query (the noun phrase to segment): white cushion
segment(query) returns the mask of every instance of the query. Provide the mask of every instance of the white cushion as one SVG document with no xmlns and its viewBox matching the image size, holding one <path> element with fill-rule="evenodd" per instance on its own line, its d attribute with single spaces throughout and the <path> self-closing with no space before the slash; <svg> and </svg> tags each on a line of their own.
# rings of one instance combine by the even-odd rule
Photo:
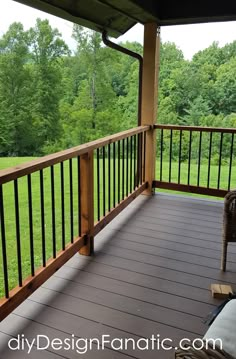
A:
<svg viewBox="0 0 236 359">
<path fill-rule="evenodd" d="M 222 340 L 222 347 L 225 351 L 231 355 L 236 358 L 236 298 L 227 303 L 226 305 L 217 317 L 206 333 L 203 339 L 218 339 L 218 338 Z"/>
</svg>

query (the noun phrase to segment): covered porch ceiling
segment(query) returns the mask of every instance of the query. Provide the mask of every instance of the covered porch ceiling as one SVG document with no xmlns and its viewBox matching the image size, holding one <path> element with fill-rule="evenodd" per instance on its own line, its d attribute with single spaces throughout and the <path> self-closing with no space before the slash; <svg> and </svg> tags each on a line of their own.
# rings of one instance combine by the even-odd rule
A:
<svg viewBox="0 0 236 359">
<path fill-rule="evenodd" d="M 187 24 L 222 21 L 236 20 L 236 2 L 231 0 L 227 0 L 219 2 L 208 0 L 191 1 L 187 0 L 178 1 L 174 0 L 161 0 L 157 1 L 153 0 L 14 0 L 21 3 L 49 13 L 97 31 L 101 31 L 106 30 L 111 37 L 118 37 L 126 32 L 137 23 L 144 24 L 148 22 L 156 22 L 159 26 Z"/>
</svg>

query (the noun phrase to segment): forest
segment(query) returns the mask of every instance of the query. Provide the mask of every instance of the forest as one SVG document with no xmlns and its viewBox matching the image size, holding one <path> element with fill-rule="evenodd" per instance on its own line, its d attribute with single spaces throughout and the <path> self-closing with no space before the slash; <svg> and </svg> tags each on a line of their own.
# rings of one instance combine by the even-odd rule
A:
<svg viewBox="0 0 236 359">
<path fill-rule="evenodd" d="M 74 25 L 72 36 L 78 45 L 76 51 L 72 52 L 57 29 L 53 29 L 47 20 L 37 19 L 35 26 L 26 31 L 21 23 L 13 23 L 0 39 L 0 157 L 29 156 L 38 156 L 57 151 L 136 126 L 137 120 L 138 65 L 136 60 L 104 46 L 100 34 Z M 186 60 L 181 50 L 173 43 L 161 43 L 158 104 L 158 123 L 229 127 L 236 127 L 236 41 L 221 47 L 216 42 L 206 49 L 195 54 L 191 61 Z M 136 42 L 121 44 L 142 55 L 142 46 Z"/>
</svg>

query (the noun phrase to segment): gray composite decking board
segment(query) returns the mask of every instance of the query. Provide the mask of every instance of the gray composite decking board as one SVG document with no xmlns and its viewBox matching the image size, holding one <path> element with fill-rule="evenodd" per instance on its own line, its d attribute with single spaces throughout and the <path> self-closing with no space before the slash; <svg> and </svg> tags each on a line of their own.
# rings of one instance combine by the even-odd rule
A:
<svg viewBox="0 0 236 359">
<path fill-rule="evenodd" d="M 213 225 L 210 227 L 205 227 L 200 221 L 196 224 L 189 223 L 176 221 L 172 220 L 172 218 L 168 216 L 166 216 L 166 218 L 151 217 L 139 215 L 135 215 L 137 216 L 133 216 L 133 221 L 141 221 L 150 224 L 155 224 L 162 225 L 166 227 L 171 227 L 180 229 L 184 231 L 199 232 L 212 235 L 213 236 L 219 236 L 219 232 L 220 234 L 223 226 L 219 226 L 217 229 L 215 225 Z"/>
<path fill-rule="evenodd" d="M 158 277 L 158 268 L 155 268 L 146 264 L 141 265 L 132 261 L 124 260 L 121 258 L 106 256 L 106 262 L 110 264 L 104 266 L 104 263 L 102 263 L 102 267 L 99 262 L 93 262 L 85 269 L 90 272 L 92 267 L 93 273 L 102 273 L 116 279 L 123 278 L 132 283 L 139 283 L 143 286 L 149 288 L 154 289 L 171 294 L 173 294 L 180 300 L 181 297 L 192 299 L 196 300 L 203 303 L 209 303 L 216 304 L 219 302 L 212 298 L 209 290 L 196 287 L 179 282 L 171 281 L 164 279 Z M 67 265 L 73 266 L 73 268 L 77 268 L 77 263 L 73 261 L 73 265 L 71 262 Z M 146 274 L 144 273 L 144 269 L 140 267 L 146 267 Z M 114 266 L 117 260 L 117 266 Z"/>
<path fill-rule="evenodd" d="M 157 257 L 163 257 L 169 259 L 179 260 L 184 262 L 191 263 L 203 266 L 209 267 L 218 269 L 220 263 L 219 259 L 209 258 L 209 256 L 206 264 L 206 257 L 201 257 L 196 254 L 185 253 L 180 251 L 176 251 L 171 249 L 158 247 L 149 247 L 145 240 L 145 244 L 129 242 L 130 241 L 120 240 L 116 235 L 110 242 L 109 248 L 112 247 L 116 247 L 134 251 L 140 253 L 149 255 L 154 257 L 153 260 Z"/>
<path fill-rule="evenodd" d="M 204 225 L 205 224 L 209 223 L 210 225 L 214 223 L 219 225 L 223 223 L 223 220 L 222 213 L 216 216 L 212 217 L 208 215 L 207 218 L 202 212 L 198 213 L 192 213 L 191 210 L 185 210 L 181 207 L 181 211 L 178 211 L 178 207 L 173 208 L 172 206 L 165 206 L 165 208 L 162 204 L 158 205 L 150 204 L 151 205 L 146 205 L 140 208 L 140 210 L 136 213 L 139 214 L 146 213 L 146 215 L 162 215 L 160 214 L 172 216 L 177 220 L 181 221 L 185 219 L 194 220 L 192 221 L 197 220 L 202 221 Z"/>
<path fill-rule="evenodd" d="M 214 242 L 206 241 L 199 239 L 197 240 L 186 237 L 174 235 L 168 235 L 167 233 L 151 231 L 146 229 L 146 230 L 140 228 L 136 228 L 132 227 L 131 229 L 126 228 L 126 229 L 122 228 L 118 229 L 111 229 L 111 239 L 116 234 L 118 238 L 134 241 L 139 241 L 143 239 L 143 241 L 152 241 L 151 244 L 156 245 L 161 242 L 163 246 L 164 245 L 168 246 L 172 244 L 176 246 L 180 245 L 180 248 L 185 248 L 192 247 L 195 251 L 199 249 L 206 250 L 216 251 L 221 256 L 222 245 L 221 241 Z M 236 245 L 232 243 L 229 243 L 230 249 L 228 254 L 230 260 L 230 257 L 235 257 L 236 253 Z"/>
<path fill-rule="evenodd" d="M 164 253 L 159 256 L 152 254 L 138 251 L 136 245 L 132 250 L 132 247 L 127 244 L 117 243 L 116 246 L 108 246 L 102 250 L 102 253 L 106 254 L 113 257 L 122 257 L 122 259 L 134 260 L 145 264 L 154 266 L 158 268 L 157 275 L 152 270 L 153 275 L 156 275 L 160 278 L 168 280 L 182 283 L 204 289 L 208 289 L 209 285 L 212 281 L 212 277 L 205 277 L 190 273 L 182 271 L 181 275 L 180 273 L 178 271 L 172 268 L 168 268 L 165 262 L 171 260 L 175 263 L 178 259 L 172 257 Z M 213 279 L 235 284 L 235 278 L 231 278 L 228 273 L 228 276 L 224 276 L 224 279 L 220 278 L 216 275 Z M 126 255 L 121 254 L 123 249 L 126 249 Z M 205 267 L 200 269 L 207 271 L 209 267 Z M 191 262 L 182 260 L 187 264 L 191 264 Z M 199 266 L 201 265 L 203 267 L 201 261 L 199 261 Z M 140 253 L 144 254 L 146 255 L 141 257 Z M 198 265 L 196 260 L 194 264 Z M 179 278 L 179 274 L 181 277 L 181 281 Z M 133 253 L 129 253 L 130 250 Z M 236 265 L 234 262 L 234 268 Z M 101 254 L 98 255 L 101 256 Z M 209 261 L 211 260 L 207 259 Z"/>
<path fill-rule="evenodd" d="M 93 320 L 106 326 L 111 326 L 115 328 L 140 337 L 149 338 L 151 337 L 153 333 L 162 333 L 163 337 L 169 337 L 173 338 L 173 341 L 176 345 L 186 332 L 185 330 L 184 330 L 169 326 L 165 324 L 153 322 L 147 319 L 138 317 L 134 315 L 126 313 L 94 303 L 86 301 L 67 295 L 49 290 L 42 287 L 33 294 L 31 300 L 45 305 L 50 300 L 50 307 L 72 314 L 79 317 L 85 317 L 88 319 Z M 197 335 L 188 332 L 188 335 L 192 338 L 197 337 Z"/>
<path fill-rule="evenodd" d="M 139 301 L 133 298 L 129 298 L 116 293 L 106 292 L 97 288 L 85 286 L 65 279 L 53 277 L 48 281 L 42 287 L 65 294 L 93 303 L 97 303 L 106 307 L 118 310 L 121 312 L 131 314 L 141 318 L 148 319 L 153 322 L 165 324 L 172 326 L 176 328 L 183 329 L 198 335 L 203 335 L 206 328 L 203 324 L 200 317 L 197 319 L 191 315 L 184 313 L 178 312 L 174 310 L 156 305 Z"/>
<path fill-rule="evenodd" d="M 160 220 L 165 222 L 169 221 L 171 225 L 190 225 L 195 227 L 201 225 L 203 226 L 205 230 L 213 229 L 216 230 L 221 230 L 222 228 L 222 222 L 218 221 L 207 221 L 200 218 L 186 218 L 184 215 L 182 218 L 176 214 L 177 215 L 173 215 L 170 211 L 162 212 L 160 208 L 157 212 L 156 210 L 154 215 L 153 211 L 141 210 L 137 213 L 133 215 L 134 220 L 135 219 L 142 218 L 144 221 L 151 222 L 154 220 L 160 221 Z"/>
<path fill-rule="evenodd" d="M 151 251 L 151 248 L 155 248 L 160 249 L 158 248 L 168 249 L 175 252 L 186 253 L 197 255 L 203 257 L 217 259 L 219 265 L 219 261 L 221 257 L 221 249 L 222 245 L 219 243 L 217 248 L 207 248 L 189 244 L 185 243 L 176 242 L 172 241 L 168 241 L 164 239 L 155 238 L 148 236 L 144 236 L 130 233 L 128 235 L 124 232 L 119 231 L 115 234 L 113 238 L 122 241 L 140 244 L 146 243 L 145 244 Z M 227 261 L 236 262 L 236 253 L 231 253 L 231 247 L 229 250 Z"/>
<path fill-rule="evenodd" d="M 193 235 L 186 232 L 176 231 L 175 233 L 173 230 L 170 232 L 168 227 L 163 227 L 159 226 L 162 228 L 160 230 L 154 229 L 139 223 L 135 225 L 134 223 L 129 226 L 127 224 L 119 228 L 117 224 L 112 227 L 113 231 L 122 232 L 131 233 L 140 235 L 141 234 L 145 236 L 149 236 L 155 238 L 160 238 L 172 241 L 180 241 L 180 243 L 186 243 L 198 245 L 207 248 L 214 248 L 216 245 L 217 249 L 221 243 L 221 240 L 216 236 L 212 238 L 207 239 L 204 235 L 200 237 L 193 237 Z M 235 253 L 236 246 L 234 244 L 233 248 Z M 204 242 L 205 246 L 201 244 Z"/>
<path fill-rule="evenodd" d="M 0 325 L 0 338 L 3 338 L 0 349 L 6 346 L 6 339 L 20 331 L 29 337 L 42 331 L 51 337 L 63 338 L 74 333 L 78 337 L 96 337 L 105 333 L 120 338 L 130 337 L 136 339 L 143 337 L 147 338 L 154 334 L 160 334 L 162 338 L 169 337 L 173 339 L 173 345 L 178 345 L 178 341 L 185 337 L 192 339 L 203 335 L 207 327 L 201 321 L 220 301 L 212 298 L 209 287 L 212 282 L 236 283 L 236 246 L 230 246 L 226 273 L 221 273 L 219 269 L 221 252 L 221 235 L 223 203 L 175 195 L 158 194 L 152 197 L 140 196 L 95 237 L 95 256 L 89 257 L 76 255 L 70 260 L 27 300 L 23 303 L 7 318 Z M 83 356 L 87 359 L 104 358 L 124 359 L 130 357 L 141 359 L 173 359 L 175 353 L 166 351 L 153 351 L 145 352 L 129 350 L 125 352 L 114 352 L 107 344 L 105 353 L 93 351 Z M 36 352 L 32 359 L 53 359 L 64 358 L 73 359 L 77 357 L 74 352 Z M 13 352 L 2 355 L 0 351 L 0 359 L 31 358 L 23 352 L 18 356 Z"/>
<path fill-rule="evenodd" d="M 179 199 L 175 200 L 173 196 L 172 200 L 171 198 L 165 198 L 160 196 L 156 196 L 158 197 L 154 201 L 150 200 L 150 203 L 147 204 L 147 201 L 144 205 L 144 209 L 147 205 L 149 206 L 160 207 L 163 205 L 164 209 L 165 208 L 169 207 L 178 210 L 179 207 L 179 209 L 183 209 L 183 211 L 190 211 L 190 213 L 203 215 L 209 212 L 209 217 L 216 217 L 223 212 L 223 204 L 218 206 L 215 204 L 211 204 L 211 202 L 209 201 L 202 202 L 195 199 L 196 200 L 191 200 L 187 201 Z"/>
<path fill-rule="evenodd" d="M 154 304 L 168 309 L 172 309 L 178 312 L 186 313 L 201 318 L 203 317 L 214 308 L 214 305 L 202 303 L 196 301 L 184 298 L 181 298 L 181 301 L 175 301 L 175 295 L 162 292 L 147 288 L 143 289 L 139 285 L 101 275 L 84 270 L 80 270 L 65 266 L 62 267 L 55 275 L 55 277 L 63 278 L 78 283 L 108 292 L 120 294 L 126 297 L 136 299 L 146 303 Z"/>
<path fill-rule="evenodd" d="M 185 262 L 192 264 L 196 264 L 203 267 L 207 267 L 214 268 L 218 270 L 220 265 L 220 255 L 218 258 L 214 258 L 206 256 L 202 256 L 195 254 L 187 253 L 179 251 L 175 251 L 168 248 L 158 247 L 151 247 L 146 244 L 136 243 L 128 241 L 122 240 L 116 235 L 110 242 L 109 248 L 107 245 L 107 249 L 113 247 L 122 248 L 128 251 L 130 250 L 134 251 L 138 253 L 147 254 L 146 258 L 145 255 L 143 259 L 147 258 L 151 259 L 152 255 L 156 260 L 156 257 L 162 257 L 168 259 Z M 230 260 L 227 262 L 231 262 L 230 266 L 236 269 L 236 257 L 230 257 L 235 260 Z M 207 257 L 207 263 L 205 262 Z M 152 259 L 150 263 L 153 263 Z M 158 265 L 158 263 L 155 264 Z"/>
<path fill-rule="evenodd" d="M 175 221 L 177 216 L 181 222 L 186 215 L 188 219 L 189 218 L 193 220 L 201 220 L 203 223 L 208 222 L 209 224 L 214 223 L 218 223 L 218 225 L 222 224 L 223 220 L 223 208 L 218 212 L 212 212 L 212 208 L 208 207 L 205 211 L 196 209 L 192 206 L 188 208 L 176 205 L 176 206 L 166 204 L 166 205 L 158 202 L 154 203 L 150 202 L 150 203 L 145 202 L 144 206 L 138 205 L 142 207 L 138 207 L 130 206 L 125 209 L 126 212 L 133 212 L 133 215 L 140 215 L 145 212 L 148 217 L 149 213 L 152 217 L 154 215 L 165 214 L 172 215 L 175 219 Z M 121 212 L 121 216 L 125 213 Z"/>
<path fill-rule="evenodd" d="M 188 207 L 176 204 L 177 203 L 169 205 L 164 202 L 162 203 L 158 202 L 156 203 L 152 203 L 148 206 L 149 210 L 153 210 L 153 212 L 157 211 L 161 209 L 164 211 L 169 210 L 174 212 L 175 214 L 179 209 L 184 215 L 184 213 L 188 213 L 191 218 L 202 218 L 206 215 L 209 219 L 209 221 L 218 221 L 219 216 L 223 214 L 223 208 L 218 211 L 212 211 L 212 208 L 210 207 L 204 210 L 194 208 L 193 205 Z M 147 204 L 145 203 L 144 207 L 143 205 L 143 210 L 147 209 Z"/>
<path fill-rule="evenodd" d="M 178 204 L 182 203 L 184 207 L 185 206 L 194 206 L 195 209 L 204 207 L 204 211 L 207 207 L 212 207 L 212 211 L 216 212 L 222 209 L 224 204 L 224 200 L 217 200 L 206 198 L 198 198 L 190 196 L 185 196 L 169 194 L 156 193 L 156 199 L 152 198 L 150 202 L 154 202 L 155 203 L 163 201 L 166 203 L 174 203 Z"/>
<path fill-rule="evenodd" d="M 112 269 L 107 266 L 115 267 L 116 272 L 120 273 L 122 269 L 122 271 L 133 271 L 131 272 L 147 275 L 155 278 L 170 282 L 174 282 L 183 284 L 185 288 L 185 285 L 198 288 L 196 289 L 201 289 L 199 292 L 203 293 L 204 297 L 206 291 L 208 292 L 210 284 L 212 283 L 212 279 L 208 278 L 200 278 L 196 275 L 189 274 L 184 272 L 180 273 L 174 270 L 169 269 L 165 267 L 157 266 L 156 269 L 153 265 L 150 269 L 150 264 L 146 263 L 141 266 L 144 268 L 140 268 L 140 264 L 135 262 L 134 263 L 129 259 L 119 258 L 109 255 L 101 253 L 94 258 L 94 262 L 97 263 L 92 266 L 92 270 L 98 266 L 101 271 L 102 265 L 106 265 L 104 269 L 107 273 L 112 273 Z M 77 264 L 76 261 L 72 261 L 66 265 L 77 268 Z M 91 269 L 91 264 L 90 268 L 86 268 L 87 271 Z M 134 255 L 134 252 L 131 253 Z"/>
<path fill-rule="evenodd" d="M 150 229 L 154 231 L 162 232 L 170 234 L 179 234 L 195 239 L 200 239 L 207 240 L 215 242 L 216 238 L 219 242 L 221 238 L 222 229 L 212 231 L 209 227 L 205 230 L 205 226 L 200 226 L 199 228 L 189 225 L 185 227 L 180 223 L 176 226 L 169 221 L 162 222 L 157 219 L 157 221 L 154 221 L 153 218 L 149 222 L 144 218 L 138 216 L 140 215 L 132 215 L 132 212 L 129 218 L 127 215 L 128 213 L 126 212 L 119 217 L 120 221 L 116 219 L 111 223 L 110 227 L 116 229 L 121 225 L 125 227 L 131 226 L 135 226 L 143 228 Z"/>
<path fill-rule="evenodd" d="M 198 266 L 198 265 L 170 259 L 158 257 L 156 258 L 156 263 L 152 265 L 144 260 L 146 255 L 141 258 L 142 260 L 138 260 L 138 253 L 125 251 L 115 247 L 110 248 L 104 247 L 101 252 L 93 258 L 94 263 L 100 263 L 108 266 L 112 266 L 118 269 L 129 271 L 146 276 L 152 278 L 158 278 L 165 280 L 169 278 L 171 280 L 170 274 L 175 281 L 177 276 L 177 282 L 180 283 L 185 284 L 185 278 L 190 278 L 198 282 L 207 278 L 213 281 L 219 280 L 230 283 L 235 284 L 236 282 L 235 272 L 229 272 L 223 273 L 218 269 L 208 267 Z M 231 268 L 231 263 L 228 263 L 228 268 Z M 186 285 L 191 285 L 191 279 Z M 74 260 L 73 262 L 77 267 L 77 264 Z M 66 265 L 71 266 L 71 262 Z M 161 278 L 161 274 L 165 277 Z M 167 270 L 168 268 L 171 272 Z"/>
<path fill-rule="evenodd" d="M 131 219 L 129 223 L 125 223 L 124 227 L 122 228 L 128 228 L 126 227 L 132 228 L 134 225 L 137 229 L 138 228 L 148 229 L 156 232 L 161 231 L 171 235 L 171 234 L 184 236 L 186 237 L 196 239 L 194 240 L 201 239 L 206 241 L 210 241 L 214 242 L 216 237 L 212 234 L 208 234 L 206 233 L 180 229 L 175 227 L 167 226 L 161 224 L 147 223 L 143 221 L 139 220 L 140 221 L 135 221 Z M 120 227 L 118 223 L 112 223 L 112 227 L 110 227 L 115 229 Z M 219 237 L 216 238 L 219 240 Z"/>
<path fill-rule="evenodd" d="M 184 230 L 190 230 L 194 232 L 202 232 L 208 234 L 217 235 L 217 236 L 221 233 L 222 229 L 222 222 L 217 221 L 213 222 L 205 221 L 199 218 L 191 218 L 191 219 L 183 217 L 183 218 L 173 216 L 169 211 L 161 214 L 160 210 L 156 211 L 148 212 L 144 210 L 132 214 L 132 221 L 140 220 L 149 224 L 155 223 L 159 224 L 160 223 L 164 226 L 170 226 L 174 228 L 179 228 Z M 125 223 L 125 214 L 121 213 L 120 217 L 119 219 L 123 218 Z M 222 215 L 219 215 L 220 219 Z M 207 225 L 204 224 L 207 223 Z"/>
</svg>

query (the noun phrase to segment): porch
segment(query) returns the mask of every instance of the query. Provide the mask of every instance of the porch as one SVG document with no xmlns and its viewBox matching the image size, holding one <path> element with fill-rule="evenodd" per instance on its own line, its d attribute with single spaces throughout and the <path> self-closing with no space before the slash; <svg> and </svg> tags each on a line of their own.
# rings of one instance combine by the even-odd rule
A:
<svg viewBox="0 0 236 359">
<path fill-rule="evenodd" d="M 173 340 L 172 346 L 176 346 L 182 338 L 201 338 L 208 327 L 201 320 L 220 302 L 211 297 L 209 287 L 211 283 L 229 283 L 235 286 L 236 258 L 236 249 L 233 245 L 229 250 L 228 269 L 224 274 L 220 270 L 222 210 L 224 202 L 158 193 L 154 196 L 140 196 L 134 201 L 95 237 L 95 252 L 94 257 L 74 256 L 0 324 L 1 340 L 1 358 L 78 358 L 76 350 L 63 350 L 57 351 L 49 348 L 45 351 L 37 351 L 35 345 L 30 355 L 23 351 L 6 351 L 8 339 L 23 333 L 28 341 L 40 334 L 48 336 L 51 340 L 55 338 L 65 339 L 74 334 L 76 338 L 100 338 L 105 334 L 110 335 L 110 339 L 115 338 L 147 338 L 160 334 L 160 339 L 169 338 Z M 127 350 L 114 351 L 109 344 L 105 344 L 105 351 L 97 350 L 94 343 L 93 350 L 84 354 L 84 358 L 173 358 L 173 351 L 153 350 L 145 351 L 133 350 L 130 344 Z"/>
</svg>

